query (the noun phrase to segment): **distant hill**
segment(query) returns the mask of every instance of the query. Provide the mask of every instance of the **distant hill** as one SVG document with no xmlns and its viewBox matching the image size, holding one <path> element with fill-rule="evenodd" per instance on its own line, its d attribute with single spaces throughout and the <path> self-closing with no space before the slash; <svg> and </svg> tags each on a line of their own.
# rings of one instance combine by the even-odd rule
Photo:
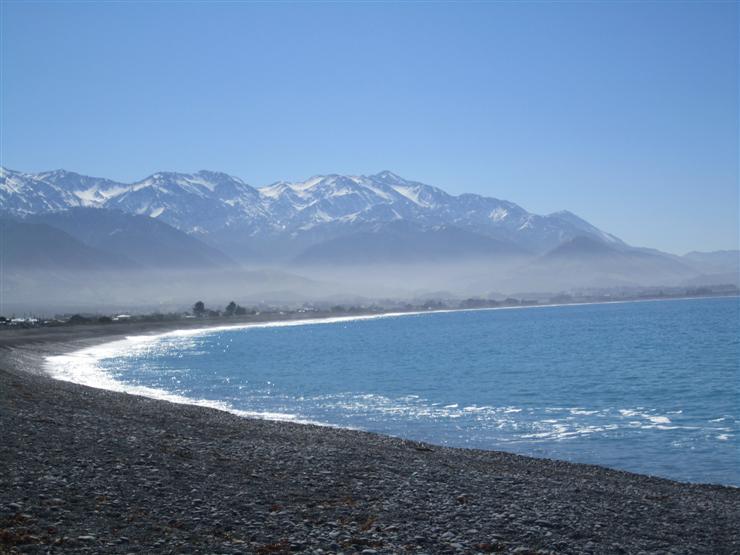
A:
<svg viewBox="0 0 740 555">
<path fill-rule="evenodd" d="M 25 221 L 45 224 L 61 230 L 87 245 L 104 252 L 132 261 L 144 268 L 170 269 L 223 268 L 233 266 L 235 262 L 220 251 L 160 221 L 149 217 L 127 214 L 117 210 L 109 210 L 90 208 L 73 208 L 65 211 L 45 213 L 28 216 Z"/>
<path fill-rule="evenodd" d="M 498 259 L 529 256 L 529 252 L 514 244 L 449 226 L 426 229 L 408 225 L 402 222 L 376 226 L 371 230 L 354 233 L 322 242 L 307 249 L 295 260 L 296 264 L 307 266 L 325 264 L 350 265 L 383 264 L 401 264 L 431 262 L 461 262 L 484 259 L 494 262 Z"/>
<path fill-rule="evenodd" d="M 680 258 L 700 274 L 685 281 L 686 285 L 735 285 L 740 287 L 740 251 L 736 250 L 720 250 L 722 251 L 702 252 L 693 251 Z"/>
<path fill-rule="evenodd" d="M 4 272 L 49 271 L 81 272 L 116 271 L 139 267 L 136 263 L 125 257 L 100 250 L 85 244 L 63 231 L 42 223 L 27 223 L 4 219 L 0 223 L 0 248 Z"/>
<path fill-rule="evenodd" d="M 575 237 L 542 256 L 539 261 L 547 264 L 554 263 L 564 263 L 577 266 L 596 267 L 602 270 L 610 270 L 621 273 L 629 274 L 631 270 L 640 271 L 651 271 L 668 275 L 681 276 L 688 275 L 692 273 L 689 267 L 670 256 L 656 251 L 650 252 L 625 246 L 607 244 L 589 237 Z"/>
<path fill-rule="evenodd" d="M 608 244 L 590 237 L 577 237 L 565 242 L 549 252 L 533 260 L 518 270 L 519 283 L 535 282 L 556 284 L 563 288 L 567 286 L 611 286 L 634 285 L 646 283 L 676 284 L 697 274 L 695 270 L 671 256 L 655 251 L 650 252 L 622 245 Z"/>
<path fill-rule="evenodd" d="M 702 252 L 695 251 L 685 254 L 682 258 L 686 263 L 703 272 L 710 273 L 718 273 L 735 274 L 740 273 L 740 250 L 720 250 L 722 251 Z"/>
</svg>

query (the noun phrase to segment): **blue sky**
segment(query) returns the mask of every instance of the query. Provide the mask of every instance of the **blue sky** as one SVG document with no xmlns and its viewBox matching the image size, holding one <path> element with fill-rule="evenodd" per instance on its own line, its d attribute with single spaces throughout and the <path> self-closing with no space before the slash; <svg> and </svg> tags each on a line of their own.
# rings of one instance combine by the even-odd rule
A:
<svg viewBox="0 0 740 555">
<path fill-rule="evenodd" d="M 259 187 L 279 179 L 300 179 L 321 173 L 371 174 L 384 169 L 458 193 L 474 192 L 510 200 L 540 214 L 567 208 L 631 243 L 677 252 L 738 247 L 738 5 L 732 2 L 424 3 L 138 3 L 2 2 L 1 164 L 15 170 L 36 171 L 60 168 L 132 182 L 158 170 L 192 171 L 205 168 L 230 172 Z"/>
</svg>

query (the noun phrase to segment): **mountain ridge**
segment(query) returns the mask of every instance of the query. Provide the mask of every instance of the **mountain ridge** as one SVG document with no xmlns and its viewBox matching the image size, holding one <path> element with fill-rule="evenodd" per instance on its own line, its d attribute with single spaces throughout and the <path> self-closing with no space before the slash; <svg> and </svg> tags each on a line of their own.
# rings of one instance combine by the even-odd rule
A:
<svg viewBox="0 0 740 555">
<path fill-rule="evenodd" d="M 535 214 L 510 201 L 469 193 L 452 195 L 439 188 L 404 178 L 386 169 L 374 175 L 316 175 L 302 181 L 279 181 L 256 189 L 238 177 L 206 169 L 193 173 L 160 171 L 130 184 L 63 170 L 27 174 L 0 167 L 0 214 L 23 220 L 55 224 L 91 247 L 127 258 L 144 267 L 186 268 L 190 250 L 194 267 L 240 266 L 296 268 L 328 278 L 341 267 L 373 269 L 395 267 L 435 269 L 471 265 L 482 275 L 511 276 L 507 283 L 517 287 L 526 282 L 537 288 L 550 283 L 559 288 L 584 283 L 677 283 L 692 279 L 726 280 L 736 273 L 738 256 L 731 253 L 674 255 L 643 247 L 634 247 L 565 209 L 545 215 Z M 125 213 L 127 220 L 111 229 L 111 222 L 122 218 Z M 416 279 L 410 273 L 404 280 Z"/>
<path fill-rule="evenodd" d="M 254 241 L 284 237 L 312 237 L 306 242 L 316 244 L 355 232 L 365 224 L 384 224 L 404 220 L 429 229 L 445 225 L 513 244 L 531 252 L 544 253 L 565 241 L 581 235 L 593 236 L 605 242 L 626 246 L 624 242 L 570 212 L 564 211 L 543 215 L 531 213 L 513 202 L 471 193 L 452 195 L 434 186 L 403 178 L 387 169 L 372 175 L 317 175 L 303 181 L 279 181 L 261 188 L 252 187 L 239 178 L 220 172 L 201 170 L 195 173 L 158 172 L 134 183 L 124 183 L 63 170 L 27 174 L 0 167 L 0 208 L 18 217 L 79 207 L 108 208 L 159 219 L 184 232 L 204 238 L 218 248 L 219 234 L 237 235 L 241 238 L 227 254 L 234 256 L 241 249 L 251 253 Z"/>
</svg>

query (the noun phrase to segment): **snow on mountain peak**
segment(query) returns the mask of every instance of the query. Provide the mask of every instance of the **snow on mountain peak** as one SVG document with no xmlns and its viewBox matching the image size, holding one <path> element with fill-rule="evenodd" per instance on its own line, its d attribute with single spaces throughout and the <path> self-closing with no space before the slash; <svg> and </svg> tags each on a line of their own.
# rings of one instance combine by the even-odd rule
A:
<svg viewBox="0 0 740 555">
<path fill-rule="evenodd" d="M 278 198 L 282 194 L 285 189 L 290 187 L 289 183 L 283 181 L 279 181 L 272 184 L 258 189 L 259 193 L 264 197 L 273 199 Z"/>
<path fill-rule="evenodd" d="M 159 219 L 189 233 L 213 233 L 225 230 L 242 230 L 250 236 L 279 233 L 294 234 L 304 231 L 343 226 L 383 225 L 400 220 L 428 228 L 442 225 L 452 226 L 516 242 L 526 248 L 537 251 L 555 246 L 565 239 L 584 234 L 609 243 L 622 243 L 619 239 L 598 229 L 570 212 L 564 211 L 544 216 L 531 214 L 514 203 L 473 194 L 453 196 L 438 188 L 405 179 L 387 170 L 369 176 L 319 175 L 297 182 L 280 181 L 256 190 L 240 179 L 221 172 L 201 170 L 196 173 L 157 172 L 139 181 L 128 184 L 58 170 L 36 174 L 28 174 L 0 168 L 0 210 L 20 215 L 62 210 L 77 206 L 85 206 L 116 209 Z"/>
<path fill-rule="evenodd" d="M 496 207 L 490 214 L 490 218 L 495 222 L 499 222 L 505 219 L 509 215 L 508 210 L 502 207 Z"/>
<path fill-rule="evenodd" d="M 625 244 L 620 239 L 595 227 L 575 214 L 567 210 L 563 210 L 552 213 L 548 217 L 557 219 L 566 222 L 580 230 L 598 237 L 605 242 L 615 244 Z"/>
<path fill-rule="evenodd" d="M 384 170 L 374 175 L 368 177 L 371 179 L 382 180 L 382 181 L 398 183 L 406 183 L 406 180 L 402 178 L 396 174 L 388 170 Z"/>
</svg>

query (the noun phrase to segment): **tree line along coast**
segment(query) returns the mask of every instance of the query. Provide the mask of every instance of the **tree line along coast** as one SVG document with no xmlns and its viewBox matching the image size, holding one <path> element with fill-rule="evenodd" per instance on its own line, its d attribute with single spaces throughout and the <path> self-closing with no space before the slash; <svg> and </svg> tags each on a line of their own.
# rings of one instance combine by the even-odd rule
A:
<svg viewBox="0 0 740 555">
<path fill-rule="evenodd" d="M 404 301 L 387 299 L 369 302 L 341 303 L 319 302 L 304 302 L 299 304 L 261 303 L 244 306 L 232 300 L 222 307 L 208 306 L 203 300 L 197 300 L 188 310 L 150 311 L 78 312 L 48 316 L 36 314 L 0 315 L 0 330 L 8 329 L 84 325 L 106 325 L 110 324 L 207 321 L 211 323 L 242 322 L 324 317 L 348 315 L 379 314 L 393 312 L 418 312 L 440 310 L 462 310 L 611 302 L 730 296 L 740 295 L 740 290 L 733 284 L 692 288 L 671 287 L 634 290 L 551 294 L 547 295 L 529 295 L 525 298 L 513 297 L 495 298 L 473 297 L 461 299 L 441 299 L 429 298 Z"/>
</svg>

